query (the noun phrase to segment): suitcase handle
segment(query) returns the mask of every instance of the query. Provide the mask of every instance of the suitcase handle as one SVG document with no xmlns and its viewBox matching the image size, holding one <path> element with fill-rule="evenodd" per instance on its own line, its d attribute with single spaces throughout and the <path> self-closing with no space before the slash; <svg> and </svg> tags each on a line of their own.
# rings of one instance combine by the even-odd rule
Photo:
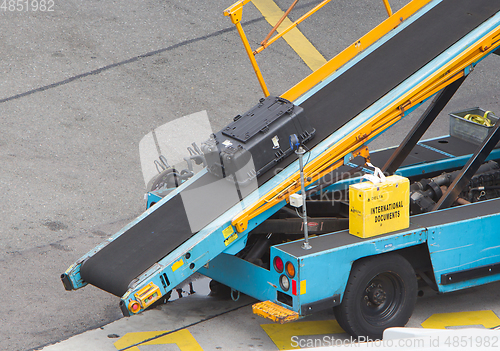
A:
<svg viewBox="0 0 500 351">
<path fill-rule="evenodd" d="M 370 181 L 374 184 L 377 184 L 385 181 L 386 179 L 385 175 L 383 173 L 380 168 L 374 166 L 370 163 L 367 163 L 368 166 L 374 168 L 374 174 L 366 174 L 361 177 Z"/>
</svg>

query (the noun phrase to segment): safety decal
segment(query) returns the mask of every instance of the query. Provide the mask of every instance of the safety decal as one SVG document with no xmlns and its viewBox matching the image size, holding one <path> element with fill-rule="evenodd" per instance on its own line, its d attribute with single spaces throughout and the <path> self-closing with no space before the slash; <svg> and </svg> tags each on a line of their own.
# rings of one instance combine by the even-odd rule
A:
<svg viewBox="0 0 500 351">
<path fill-rule="evenodd" d="M 226 239 L 231 236 L 234 232 L 234 230 L 232 226 L 233 225 L 229 225 L 227 228 L 223 229 L 222 233 L 225 239 Z"/>
<path fill-rule="evenodd" d="M 239 236 L 235 233 L 234 233 L 230 236 L 224 241 L 225 245 L 226 246 L 227 246 L 237 239 L 238 237 Z"/>
<path fill-rule="evenodd" d="M 175 262 L 172 266 L 172 271 L 174 272 L 184 264 L 183 259 L 178 260 L 180 261 Z"/>
</svg>

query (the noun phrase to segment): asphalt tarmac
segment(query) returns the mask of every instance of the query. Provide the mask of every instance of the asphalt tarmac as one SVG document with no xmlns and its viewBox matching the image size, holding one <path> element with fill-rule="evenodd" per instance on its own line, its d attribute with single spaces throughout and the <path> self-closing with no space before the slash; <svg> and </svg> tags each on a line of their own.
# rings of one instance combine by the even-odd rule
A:
<svg viewBox="0 0 500 351">
<path fill-rule="evenodd" d="M 396 329 L 405 330 L 399 338 L 411 338 L 398 342 L 388 342 L 385 332 L 383 341 L 363 339 L 355 340 L 343 331 L 336 322 L 331 309 L 322 311 L 292 323 L 278 324 L 253 314 L 251 305 L 257 301 L 247 296 L 241 296 L 238 301 L 205 295 L 199 289 L 195 294 L 179 299 L 132 317 L 120 319 L 114 322 L 42 348 L 41 351 L 85 351 L 89 350 L 110 351 L 164 351 L 169 350 L 192 351 L 227 350 L 263 351 L 286 350 L 311 347 L 332 350 L 339 348 L 327 348 L 332 346 L 358 349 L 364 347 L 380 350 L 396 350 L 407 349 L 417 351 L 438 351 L 452 348 L 461 350 L 498 348 L 499 344 L 500 330 L 491 330 L 500 325 L 500 308 L 493 301 L 498 297 L 499 282 L 489 285 L 455 292 L 444 295 L 437 294 L 428 287 L 421 288 L 413 314 L 405 328 L 392 328 L 391 333 Z M 431 340 L 423 340 L 424 333 L 440 333 Z M 458 337 L 446 334 L 450 332 L 459 333 Z M 482 337 L 475 336 L 474 333 L 487 333 Z"/>
<path fill-rule="evenodd" d="M 206 110 L 213 130 L 218 130 L 255 104 L 262 94 L 234 26 L 221 12 L 234 1 L 98 1 L 47 1 L 42 12 L 42 2 L 21 2 L 14 5 L 0 0 L 0 206 L 0 293 L 3 299 L 0 321 L 0 350 L 30 350 L 100 327 L 121 318 L 117 298 L 94 287 L 72 292 L 65 291 L 58 277 L 70 264 L 140 214 L 146 208 L 143 196 L 146 191 L 140 163 L 139 141 L 158 126 L 186 115 Z M 324 57 L 329 59 L 387 17 L 382 1 L 365 0 L 356 1 L 335 0 L 298 27 Z M 425 136 L 448 134 L 448 112 L 477 106 L 500 113 L 498 75 L 499 56 L 491 55 L 477 67 Z M 259 55 L 258 61 L 272 95 L 280 95 L 311 72 L 302 59 L 281 39 Z M 242 23 L 252 44 L 255 48 L 271 28 L 251 3 L 245 7 Z M 419 115 L 418 110 L 371 144 L 373 148 L 396 145 Z M 293 21 L 318 2 L 301 2 L 290 16 Z M 409 1 L 390 0 L 394 11 Z M 289 1 L 280 0 L 276 3 L 284 10 L 290 5 Z"/>
</svg>

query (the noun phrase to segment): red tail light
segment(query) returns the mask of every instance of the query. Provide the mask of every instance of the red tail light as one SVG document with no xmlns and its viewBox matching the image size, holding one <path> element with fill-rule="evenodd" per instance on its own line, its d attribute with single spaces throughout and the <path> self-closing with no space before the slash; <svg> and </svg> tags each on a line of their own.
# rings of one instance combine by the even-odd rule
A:
<svg viewBox="0 0 500 351">
<path fill-rule="evenodd" d="M 276 256 L 274 259 L 274 266 L 275 270 L 279 273 L 282 273 L 284 269 L 284 265 L 282 259 L 280 257 Z"/>
</svg>

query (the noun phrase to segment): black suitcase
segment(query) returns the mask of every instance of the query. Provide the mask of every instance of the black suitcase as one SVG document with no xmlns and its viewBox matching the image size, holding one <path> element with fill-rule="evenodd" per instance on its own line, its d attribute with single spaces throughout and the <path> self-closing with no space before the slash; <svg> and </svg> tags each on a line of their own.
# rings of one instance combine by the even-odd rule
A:
<svg viewBox="0 0 500 351">
<path fill-rule="evenodd" d="M 263 174 L 293 152 L 288 141 L 291 134 L 297 134 L 302 144 L 314 138 L 315 130 L 310 124 L 302 108 L 282 98 L 269 96 L 243 115 L 235 116 L 234 121 L 220 131 L 212 135 L 210 139 L 201 146 L 205 155 L 208 171 L 219 177 L 233 177 L 240 184 L 244 185 Z"/>
</svg>

